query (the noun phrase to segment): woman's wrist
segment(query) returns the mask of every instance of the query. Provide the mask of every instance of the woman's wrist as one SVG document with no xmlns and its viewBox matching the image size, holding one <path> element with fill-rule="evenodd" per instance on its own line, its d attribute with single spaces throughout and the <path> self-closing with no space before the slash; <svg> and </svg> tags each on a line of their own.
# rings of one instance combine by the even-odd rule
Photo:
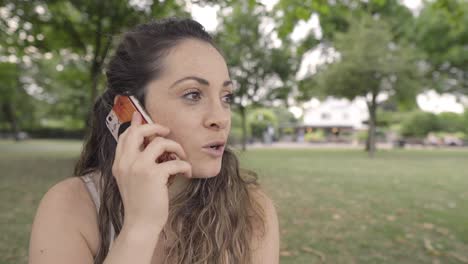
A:
<svg viewBox="0 0 468 264">
<path fill-rule="evenodd" d="M 157 241 L 162 230 L 163 229 L 155 225 L 150 224 L 134 223 L 129 222 L 125 223 L 124 221 L 124 224 L 122 228 L 122 232 L 125 232 L 129 239 L 133 241 L 137 240 L 140 241 L 145 241 L 152 240 Z"/>
<path fill-rule="evenodd" d="M 159 228 L 153 225 L 145 225 L 134 223 L 124 222 L 122 229 L 112 246 L 110 251 L 104 262 L 105 264 L 136 263 L 150 263 L 162 229 Z"/>
</svg>

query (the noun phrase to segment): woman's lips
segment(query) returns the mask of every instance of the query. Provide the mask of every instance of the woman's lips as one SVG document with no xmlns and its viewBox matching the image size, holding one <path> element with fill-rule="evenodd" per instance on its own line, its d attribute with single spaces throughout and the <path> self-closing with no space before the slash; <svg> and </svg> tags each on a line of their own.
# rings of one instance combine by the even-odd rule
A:
<svg viewBox="0 0 468 264">
<path fill-rule="evenodd" d="M 222 156 L 224 152 L 225 145 L 223 145 L 215 148 L 209 147 L 203 147 L 202 150 L 206 153 L 213 157 L 217 158 L 222 157 Z"/>
</svg>

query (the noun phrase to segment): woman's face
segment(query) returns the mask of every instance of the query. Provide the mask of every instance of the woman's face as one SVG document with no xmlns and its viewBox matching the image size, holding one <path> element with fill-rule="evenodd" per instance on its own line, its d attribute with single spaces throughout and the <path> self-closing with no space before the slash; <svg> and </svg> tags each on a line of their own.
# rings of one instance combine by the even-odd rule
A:
<svg viewBox="0 0 468 264">
<path fill-rule="evenodd" d="M 155 123 L 158 123 L 170 128 L 171 132 L 167 138 L 178 142 L 184 150 L 187 156 L 187 160 L 192 166 L 193 177 L 204 178 L 216 176 L 221 168 L 222 156 L 217 157 L 210 154 L 204 146 L 214 141 L 221 141 L 226 142 L 230 131 L 231 120 L 230 97 L 233 89 L 225 60 L 214 47 L 207 43 L 201 41 L 189 39 L 181 42 L 166 56 L 160 78 L 150 82 L 146 88 L 145 108 Z"/>
</svg>

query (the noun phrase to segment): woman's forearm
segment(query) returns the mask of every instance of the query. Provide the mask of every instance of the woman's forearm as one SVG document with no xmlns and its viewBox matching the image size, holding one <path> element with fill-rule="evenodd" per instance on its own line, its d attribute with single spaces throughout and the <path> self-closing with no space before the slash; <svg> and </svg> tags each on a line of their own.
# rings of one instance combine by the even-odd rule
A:
<svg viewBox="0 0 468 264">
<path fill-rule="evenodd" d="M 161 230 L 158 228 L 145 228 L 141 226 L 125 226 L 125 223 L 118 237 L 114 241 L 110 250 L 103 264 L 137 263 L 146 264 L 150 264 Z"/>
</svg>

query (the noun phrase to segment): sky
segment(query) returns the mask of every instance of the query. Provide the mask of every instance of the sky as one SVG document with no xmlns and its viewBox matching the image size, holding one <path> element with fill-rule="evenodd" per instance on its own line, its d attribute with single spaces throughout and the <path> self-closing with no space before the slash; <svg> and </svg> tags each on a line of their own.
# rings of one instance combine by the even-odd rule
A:
<svg viewBox="0 0 468 264">
<path fill-rule="evenodd" d="M 422 110 L 435 113 L 448 112 L 463 113 L 464 109 L 463 105 L 457 102 L 457 98 L 453 95 L 449 94 L 438 94 L 434 91 L 429 91 L 417 96 L 417 101 L 418 105 Z M 207 30 L 211 32 L 215 31 L 216 27 L 219 22 L 217 18 L 218 6 L 207 6 L 201 7 L 197 5 L 190 5 L 191 13 L 194 19 L 201 23 Z M 314 72 L 317 65 L 333 58 L 323 56 L 321 51 L 323 47 L 319 45 L 316 49 L 310 51 L 305 54 L 296 78 L 301 79 L 309 72 Z M 322 34 L 319 22 L 319 17 L 314 15 L 307 21 L 302 21 L 298 23 L 291 34 L 291 38 L 297 42 L 306 36 L 311 30 L 317 38 L 321 38 Z M 405 5 L 417 16 L 422 7 L 422 0 L 402 0 Z M 276 4 L 278 0 L 260 0 L 270 10 Z M 272 40 L 273 46 L 281 46 L 281 41 L 274 35 Z M 265 29 L 272 25 L 272 20 L 265 19 L 262 23 Z M 290 110 L 297 116 L 300 115 L 300 107 L 294 107 Z M 338 55 L 333 50 L 329 50 L 333 56 Z"/>
</svg>

